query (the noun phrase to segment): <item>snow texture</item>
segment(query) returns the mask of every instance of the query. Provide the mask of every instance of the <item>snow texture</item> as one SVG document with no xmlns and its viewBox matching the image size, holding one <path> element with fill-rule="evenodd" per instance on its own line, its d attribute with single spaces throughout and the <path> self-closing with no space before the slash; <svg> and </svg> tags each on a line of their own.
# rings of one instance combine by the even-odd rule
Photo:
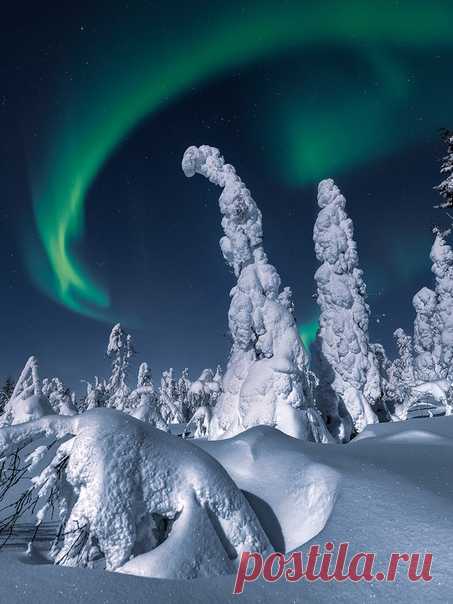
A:
<svg viewBox="0 0 453 604">
<path fill-rule="evenodd" d="M 218 150 L 208 146 L 187 148 L 181 165 L 186 176 L 201 174 L 223 189 L 219 201 L 224 235 L 220 241 L 221 251 L 228 265 L 233 269 L 237 282 L 231 291 L 231 301 L 228 318 L 233 345 L 223 381 L 223 391 L 212 413 L 209 429 L 209 438 L 222 438 L 236 434 L 252 426 L 262 424 L 275 426 L 288 434 L 304 439 L 327 438 L 327 432 L 319 413 L 313 405 L 311 388 L 312 382 L 306 353 L 299 337 L 293 314 L 293 307 L 289 288 L 282 289 L 280 277 L 275 268 L 269 263 L 263 247 L 263 237 L 261 213 L 250 193 L 231 165 L 225 163 Z"/>
</svg>

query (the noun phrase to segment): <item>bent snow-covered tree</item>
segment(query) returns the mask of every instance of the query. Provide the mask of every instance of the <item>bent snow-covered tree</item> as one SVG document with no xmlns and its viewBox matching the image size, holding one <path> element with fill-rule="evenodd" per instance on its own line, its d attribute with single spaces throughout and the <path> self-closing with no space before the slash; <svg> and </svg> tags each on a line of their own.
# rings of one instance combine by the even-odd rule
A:
<svg viewBox="0 0 453 604">
<path fill-rule="evenodd" d="M 231 165 L 225 163 L 218 150 L 208 146 L 187 148 L 181 165 L 186 176 L 201 174 L 223 189 L 219 202 L 222 218 L 222 226 L 225 234 L 220 241 L 221 250 L 226 261 L 234 271 L 238 282 L 231 292 L 231 301 L 228 318 L 233 345 L 223 381 L 223 391 L 213 411 L 209 431 L 210 438 L 220 438 L 233 435 L 257 424 L 272 425 L 291 435 L 308 439 L 326 439 L 327 434 L 323 421 L 313 405 L 307 356 L 300 339 L 292 312 L 291 294 L 288 288 L 282 290 L 280 276 L 274 267 L 269 263 L 263 247 L 262 219 L 260 211 L 248 190 Z"/>
<path fill-rule="evenodd" d="M 54 563 L 65 566 L 90 566 L 94 559 L 104 556 L 106 569 L 150 577 L 182 579 L 230 574 L 236 572 L 242 551 L 254 551 L 266 557 L 273 549 L 266 534 L 245 496 L 218 462 L 196 445 L 170 435 L 128 415 L 111 409 L 99 408 L 74 416 L 50 416 L 16 426 L 8 426 L 0 431 L 0 463 L 29 442 L 39 443 L 43 437 L 51 438 L 52 445 L 38 447 L 29 459 L 28 469 L 36 471 L 38 462 L 45 467 L 32 479 L 32 485 L 18 501 L 11 522 L 15 523 L 25 509 L 32 509 L 39 527 L 49 507 L 55 506 L 61 520 L 60 539 L 55 540 L 49 554 Z"/>
<path fill-rule="evenodd" d="M 368 338 L 369 309 L 365 300 L 366 290 L 359 264 L 356 244 L 353 238 L 353 224 L 345 211 L 346 200 L 332 179 L 321 181 L 318 188 L 318 204 L 320 209 L 314 228 L 315 254 L 321 265 L 316 272 L 317 298 L 320 309 L 320 326 L 314 348 L 314 361 L 320 382 L 317 391 L 317 400 L 325 415 L 330 429 L 338 440 L 349 440 L 351 429 L 349 415 L 357 432 L 363 430 L 367 425 L 378 421 L 372 406 L 381 396 L 378 365 Z"/>
</svg>

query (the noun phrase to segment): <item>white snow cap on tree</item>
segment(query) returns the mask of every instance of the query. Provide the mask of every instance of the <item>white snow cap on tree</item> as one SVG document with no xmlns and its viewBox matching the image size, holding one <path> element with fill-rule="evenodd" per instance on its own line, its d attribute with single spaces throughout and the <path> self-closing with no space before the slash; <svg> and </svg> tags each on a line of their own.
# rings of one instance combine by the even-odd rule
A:
<svg viewBox="0 0 453 604">
<path fill-rule="evenodd" d="M 321 312 L 320 325 L 314 350 L 314 360 L 318 370 L 320 382 L 318 389 L 318 405 L 325 410 L 330 427 L 337 439 L 346 441 L 349 437 L 350 427 L 344 412 L 345 406 L 358 432 L 362 431 L 367 425 L 378 421 L 371 407 L 381 395 L 378 366 L 368 339 L 369 308 L 365 300 L 366 290 L 359 264 L 356 244 L 353 238 L 353 224 L 345 211 L 346 200 L 331 178 L 320 182 L 318 188 L 318 204 L 320 209 L 314 228 L 314 239 L 316 256 L 321 265 L 316 272 L 317 297 Z"/>
<path fill-rule="evenodd" d="M 221 250 L 228 265 L 233 268 L 238 283 L 231 291 L 231 303 L 228 317 L 233 346 L 223 381 L 223 392 L 213 412 L 210 433 L 210 438 L 219 438 L 233 435 L 249 427 L 260 424 L 274 425 L 288 434 L 302 438 L 313 439 L 325 431 L 323 422 L 312 402 L 307 356 L 299 337 L 292 311 L 291 294 L 288 288 L 282 290 L 280 277 L 275 268 L 269 264 L 262 243 L 262 220 L 261 213 L 250 193 L 231 165 L 225 163 L 218 149 L 207 146 L 187 148 L 181 165 L 186 176 L 201 174 L 223 189 L 219 202 L 222 218 L 222 226 L 225 234 L 220 241 Z"/>
</svg>

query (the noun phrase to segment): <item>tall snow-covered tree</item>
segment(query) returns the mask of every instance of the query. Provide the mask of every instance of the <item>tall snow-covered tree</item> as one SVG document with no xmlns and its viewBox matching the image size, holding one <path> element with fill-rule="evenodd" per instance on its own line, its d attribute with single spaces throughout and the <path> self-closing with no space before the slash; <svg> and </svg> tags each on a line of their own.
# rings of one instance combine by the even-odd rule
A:
<svg viewBox="0 0 453 604">
<path fill-rule="evenodd" d="M 14 390 L 15 384 L 14 380 L 10 377 L 7 377 L 4 384 L 1 389 L 0 394 L 0 415 L 3 413 L 4 409 L 12 394 Z"/>
<path fill-rule="evenodd" d="M 178 406 L 185 421 L 189 421 L 191 416 L 191 407 L 189 398 L 189 394 L 190 388 L 192 383 L 189 377 L 189 372 L 187 368 L 184 368 L 178 380 L 176 385 Z"/>
<path fill-rule="evenodd" d="M 433 381 L 439 378 L 441 373 L 440 362 L 441 354 L 440 335 L 440 331 L 437 319 L 437 305 L 436 292 L 426 287 L 424 287 L 416 293 L 413 299 L 413 304 L 416 314 L 414 325 L 414 377 L 416 382 L 424 382 Z"/>
<path fill-rule="evenodd" d="M 119 410 L 125 410 L 128 406 L 128 398 L 131 390 L 127 384 L 127 380 L 130 362 L 134 352 L 131 335 L 126 333 L 118 322 L 113 328 L 110 334 L 107 350 L 107 356 L 112 360 L 112 368 L 111 375 L 106 385 L 107 402 L 107 406 L 115 408 Z"/>
<path fill-rule="evenodd" d="M 167 424 L 182 423 L 184 422 L 184 418 L 178 404 L 178 394 L 177 383 L 174 377 L 174 372 L 172 367 L 162 373 L 161 381 L 159 389 L 159 404 L 160 412 L 164 420 Z"/>
<path fill-rule="evenodd" d="M 292 311 L 291 293 L 288 288 L 282 289 L 280 276 L 275 268 L 269 263 L 264 250 L 261 213 L 250 193 L 231 165 L 225 163 L 218 150 L 208 146 L 187 148 L 181 165 L 186 176 L 191 177 L 198 173 L 223 189 L 219 201 L 224 235 L 220 241 L 221 251 L 228 265 L 233 269 L 238 282 L 231 292 L 231 301 L 228 318 L 233 345 L 223 381 L 223 392 L 214 408 L 209 430 L 211 438 L 220 438 L 232 435 L 257 424 L 273 425 L 291 435 L 307 439 L 326 438 L 325 426 L 312 400 L 307 355 L 300 339 Z"/>
<path fill-rule="evenodd" d="M 345 211 L 346 200 L 332 179 L 321 181 L 318 188 L 318 204 L 320 209 L 314 228 L 314 239 L 316 256 L 321 265 L 316 272 L 317 298 L 320 309 L 320 326 L 314 348 L 314 362 L 319 378 L 317 402 L 326 415 L 330 429 L 338 440 L 345 441 L 350 437 L 351 427 L 349 415 L 357 432 L 363 430 L 367 425 L 378 421 L 372 406 L 381 396 L 378 365 L 368 339 L 369 308 L 365 300 L 366 290 L 359 264 L 357 249 L 353 236 L 353 224 Z"/>
<path fill-rule="evenodd" d="M 414 372 L 414 365 L 413 344 L 412 337 L 405 333 L 403 329 L 399 328 L 394 333 L 398 354 L 397 358 L 392 362 L 388 370 L 389 378 L 389 393 L 391 398 L 397 403 L 402 403 L 408 399 L 410 389 L 414 384 L 415 377 Z"/>
<path fill-rule="evenodd" d="M 435 276 L 435 289 L 437 305 L 436 308 L 436 328 L 440 333 L 440 357 L 439 378 L 446 378 L 450 372 L 453 379 L 453 372 L 451 369 L 453 358 L 453 252 L 446 240 L 451 231 L 441 232 L 435 228 L 435 240 L 430 255 L 432 262 L 432 271 Z"/>
<path fill-rule="evenodd" d="M 442 133 L 442 138 L 447 146 L 447 153 L 443 160 L 441 167 L 441 173 L 446 176 L 443 181 L 437 186 L 435 188 L 440 194 L 443 199 L 442 203 L 437 207 L 446 208 L 453 208 L 453 131 L 446 129 L 444 129 Z"/>
</svg>

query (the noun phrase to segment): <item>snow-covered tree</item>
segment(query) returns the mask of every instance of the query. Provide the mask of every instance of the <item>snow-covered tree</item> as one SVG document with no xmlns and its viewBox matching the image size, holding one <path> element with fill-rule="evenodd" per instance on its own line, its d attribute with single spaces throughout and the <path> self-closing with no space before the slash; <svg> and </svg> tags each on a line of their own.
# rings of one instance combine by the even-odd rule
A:
<svg viewBox="0 0 453 604">
<path fill-rule="evenodd" d="M 43 396 L 39 376 L 38 363 L 36 357 L 31 356 L 27 361 L 19 377 L 9 400 L 5 406 L 4 413 L 0 418 L 0 426 L 11 425 L 27 422 L 54 413 L 53 409 L 45 396 Z"/>
<path fill-rule="evenodd" d="M 388 370 L 389 377 L 387 395 L 394 405 L 402 405 L 409 400 L 411 389 L 414 385 L 415 378 L 414 365 L 413 343 L 412 337 L 405 333 L 403 329 L 399 328 L 394 333 L 398 354 L 397 358 L 392 362 Z"/>
<path fill-rule="evenodd" d="M 128 406 L 128 398 L 131 390 L 127 384 L 127 380 L 130 362 L 134 352 L 131 335 L 126 333 L 118 322 L 113 328 L 110 335 L 107 350 L 107 356 L 112 360 L 112 368 L 111 375 L 106 385 L 107 402 L 107 406 L 115 408 L 119 410 L 125 410 Z"/>
<path fill-rule="evenodd" d="M 171 579 L 187 579 L 236 573 L 242 552 L 252 551 L 267 557 L 273 550 L 267 536 L 246 497 L 219 462 L 196 445 L 165 433 L 115 410 L 99 408 L 74 416 L 50 416 L 18 426 L 9 426 L 0 431 L 0 460 L 14 456 L 18 448 L 46 437 L 56 441 L 50 449 L 45 445 L 38 446 L 28 461 L 28 470 L 36 472 L 38 462 L 45 466 L 33 479 L 30 486 L 11 506 L 13 510 L 7 529 L 12 530 L 23 512 L 35 514 L 37 526 L 41 524 L 50 508 L 54 506 L 61 521 L 59 535 L 48 554 L 55 564 L 66 566 L 91 566 L 95 557 L 103 556 L 107 570 Z"/>
<path fill-rule="evenodd" d="M 213 381 L 217 382 L 222 388 L 223 378 L 223 371 L 221 366 L 219 365 L 217 365 L 215 375 L 214 373 Z"/>
<path fill-rule="evenodd" d="M 204 369 L 198 379 L 191 384 L 189 391 L 189 397 L 191 412 L 194 413 L 196 409 L 203 406 L 208 407 L 214 407 L 222 391 L 221 385 L 211 369 Z"/>
<path fill-rule="evenodd" d="M 164 420 L 167 424 L 182 423 L 185 421 L 181 410 L 178 404 L 178 391 L 177 384 L 174 378 L 174 372 L 172 367 L 162 373 L 161 381 L 159 389 L 159 406 L 160 412 Z"/>
<path fill-rule="evenodd" d="M 0 415 L 2 414 L 7 403 L 9 401 L 14 390 L 15 384 L 14 380 L 11 377 L 7 377 L 3 386 L 0 391 Z"/>
<path fill-rule="evenodd" d="M 99 379 L 96 375 L 93 383 L 90 382 L 86 382 L 86 387 L 87 389 L 85 398 L 81 406 L 83 411 L 105 406 L 106 406 L 106 400 L 107 394 L 106 389 L 106 385 L 105 381 Z"/>
<path fill-rule="evenodd" d="M 423 382 L 432 381 L 439 379 L 441 370 L 440 365 L 441 354 L 440 335 L 440 331 L 437 319 L 437 305 L 436 292 L 426 287 L 424 287 L 416 293 L 413 299 L 413 304 L 416 314 L 414 325 L 414 377 L 416 382 Z"/>
<path fill-rule="evenodd" d="M 189 397 L 189 393 L 191 385 L 191 381 L 189 377 L 189 372 L 187 368 L 184 368 L 178 380 L 176 385 L 177 393 L 177 403 L 180 411 L 185 421 L 189 420 L 191 416 L 191 407 Z"/>
<path fill-rule="evenodd" d="M 436 229 L 434 230 L 436 237 L 430 255 L 432 262 L 432 271 L 435 275 L 436 311 L 436 329 L 440 334 L 440 359 L 438 373 L 438 378 L 446 378 L 449 374 L 453 359 L 453 252 L 446 240 L 451 231 L 441 232 Z"/>
<path fill-rule="evenodd" d="M 365 300 L 366 290 L 359 264 L 357 249 L 353 236 L 353 224 L 345 211 L 346 200 L 332 179 L 321 181 L 318 188 L 318 204 L 320 209 L 314 228 L 314 239 L 316 256 L 321 265 L 316 272 L 317 300 L 320 307 L 320 326 L 314 348 L 314 361 L 319 380 L 317 401 L 326 416 L 330 430 L 339 441 L 349 440 L 351 427 L 347 414 L 351 417 L 355 430 L 360 433 L 368 424 L 378 422 L 372 406 L 382 396 L 377 362 L 369 343 L 368 332 L 369 308 Z"/>
<path fill-rule="evenodd" d="M 210 421 L 211 423 L 213 409 L 222 393 L 222 370 L 218 365 L 215 375 L 211 369 L 204 369 L 199 378 L 192 383 L 189 391 L 190 419 L 186 429 L 187 433 L 196 438 L 207 438 L 208 436 Z"/>
<path fill-rule="evenodd" d="M 49 401 L 55 413 L 63 415 L 72 415 L 77 412 L 73 402 L 73 394 L 70 389 L 65 386 L 59 378 L 56 377 L 52 378 L 44 378 L 42 382 L 42 393 Z"/>
<path fill-rule="evenodd" d="M 437 207 L 446 208 L 453 208 L 453 131 L 447 129 L 443 129 L 442 138 L 447 146 L 447 154 L 443 159 L 441 167 L 441 173 L 446 176 L 443 181 L 437 186 L 435 188 L 440 194 L 444 201 Z"/>
<path fill-rule="evenodd" d="M 183 172 L 189 177 L 199 173 L 223 189 L 219 200 L 224 235 L 220 241 L 221 250 L 228 265 L 233 269 L 238 282 L 231 292 L 231 301 L 228 318 L 233 345 L 223 381 L 223 392 L 214 408 L 210 429 L 210 438 L 220 438 L 232 435 L 257 424 L 273 425 L 291 435 L 306 439 L 315 439 L 326 430 L 312 399 L 307 355 L 300 339 L 292 311 L 291 293 L 288 288 L 282 289 L 280 277 L 276 269 L 269 263 L 263 247 L 262 219 L 260 211 L 248 190 L 231 165 L 225 163 L 218 150 L 208 146 L 187 148 L 182 163 Z"/>
<path fill-rule="evenodd" d="M 129 397 L 130 405 L 128 410 L 129 414 L 136 418 L 146 422 L 161 430 L 168 431 L 168 427 L 161 414 L 158 395 L 154 387 L 151 370 L 145 361 L 139 367 L 136 387 L 131 393 Z"/>
</svg>

